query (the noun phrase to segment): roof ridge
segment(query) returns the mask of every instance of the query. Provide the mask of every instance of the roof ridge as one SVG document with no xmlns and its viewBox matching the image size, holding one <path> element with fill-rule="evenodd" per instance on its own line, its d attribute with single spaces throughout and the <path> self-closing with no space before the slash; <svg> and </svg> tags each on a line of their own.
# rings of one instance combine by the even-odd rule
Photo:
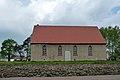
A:
<svg viewBox="0 0 120 80">
<path fill-rule="evenodd" d="M 76 26 L 68 25 L 70 26 L 66 25 L 33 25 L 36 27 L 80 27 L 89 28 L 87 27 L 92 28 L 96 28 L 98 26 Z"/>
</svg>

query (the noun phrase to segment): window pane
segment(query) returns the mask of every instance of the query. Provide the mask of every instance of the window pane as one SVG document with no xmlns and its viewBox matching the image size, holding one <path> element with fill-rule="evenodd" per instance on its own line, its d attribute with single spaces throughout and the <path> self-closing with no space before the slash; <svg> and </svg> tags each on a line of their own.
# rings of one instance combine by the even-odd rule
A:
<svg viewBox="0 0 120 80">
<path fill-rule="evenodd" d="M 62 46 L 59 46 L 58 49 L 58 56 L 62 56 Z"/>
<path fill-rule="evenodd" d="M 92 46 L 89 46 L 88 49 L 88 56 L 92 56 Z"/>
<path fill-rule="evenodd" d="M 46 48 L 45 44 L 42 48 L 42 55 L 45 56 L 46 56 L 47 52 L 46 53 Z"/>
<path fill-rule="evenodd" d="M 73 56 L 77 56 L 77 46 L 74 46 L 73 49 Z"/>
</svg>

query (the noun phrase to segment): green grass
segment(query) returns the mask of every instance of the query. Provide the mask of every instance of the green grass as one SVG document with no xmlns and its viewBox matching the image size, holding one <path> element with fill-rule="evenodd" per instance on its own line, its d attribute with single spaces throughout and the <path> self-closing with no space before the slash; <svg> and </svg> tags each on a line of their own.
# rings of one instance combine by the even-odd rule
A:
<svg viewBox="0 0 120 80">
<path fill-rule="evenodd" d="M 97 61 L 89 61 L 86 60 L 82 61 L 37 61 L 25 62 L 19 61 L 21 62 L 10 62 L 0 61 L 0 65 L 21 65 L 34 64 L 120 64 L 120 61 L 99 61 L 101 60 Z"/>
</svg>

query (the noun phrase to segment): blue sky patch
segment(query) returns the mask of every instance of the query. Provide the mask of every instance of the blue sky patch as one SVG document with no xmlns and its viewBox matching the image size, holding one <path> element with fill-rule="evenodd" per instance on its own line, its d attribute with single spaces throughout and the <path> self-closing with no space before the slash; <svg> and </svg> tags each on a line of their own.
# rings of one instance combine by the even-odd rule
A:
<svg viewBox="0 0 120 80">
<path fill-rule="evenodd" d="M 111 10 L 113 14 L 116 14 L 119 10 L 120 12 L 120 6 L 117 6 L 111 9 Z"/>
</svg>

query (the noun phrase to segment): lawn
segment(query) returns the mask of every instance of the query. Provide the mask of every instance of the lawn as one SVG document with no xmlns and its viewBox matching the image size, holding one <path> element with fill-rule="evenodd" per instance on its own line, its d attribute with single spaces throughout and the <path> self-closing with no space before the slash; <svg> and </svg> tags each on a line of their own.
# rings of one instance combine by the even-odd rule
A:
<svg viewBox="0 0 120 80">
<path fill-rule="evenodd" d="M 120 64 L 120 61 L 103 61 L 99 60 L 95 61 L 89 61 L 85 60 L 83 61 L 32 61 L 28 62 L 22 61 L 24 62 L 20 61 L 16 62 L 17 61 L 13 62 L 10 62 L 0 61 L 0 65 L 15 65 L 13 64 L 17 65 L 15 64 L 21 65 L 25 64 L 23 65 L 30 64 Z"/>
</svg>

